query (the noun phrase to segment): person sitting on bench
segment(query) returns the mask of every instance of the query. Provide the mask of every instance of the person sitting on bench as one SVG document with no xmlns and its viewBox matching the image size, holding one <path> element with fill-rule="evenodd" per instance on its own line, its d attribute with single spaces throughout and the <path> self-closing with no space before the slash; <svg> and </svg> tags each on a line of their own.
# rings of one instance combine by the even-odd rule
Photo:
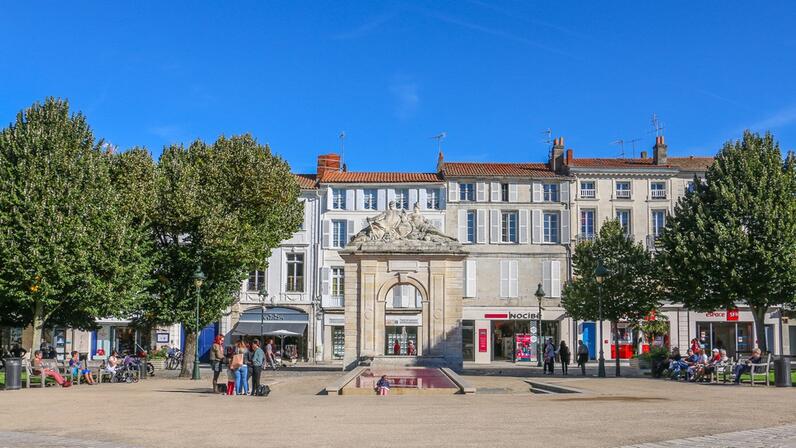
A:
<svg viewBox="0 0 796 448">
<path fill-rule="evenodd" d="M 58 371 L 44 367 L 42 359 L 43 359 L 43 352 L 40 350 L 36 350 L 34 353 L 34 358 L 32 362 L 32 370 L 34 375 L 42 375 L 42 372 L 46 377 L 50 377 L 54 379 L 56 383 L 63 387 L 70 387 L 72 382 L 66 381 L 63 377 Z"/>
<path fill-rule="evenodd" d="M 761 351 L 759 348 L 754 348 L 752 354 L 752 356 L 743 363 L 737 364 L 734 368 L 734 384 L 740 384 L 741 376 L 745 373 L 750 373 L 752 368 L 751 364 L 759 364 L 763 361 Z"/>
</svg>

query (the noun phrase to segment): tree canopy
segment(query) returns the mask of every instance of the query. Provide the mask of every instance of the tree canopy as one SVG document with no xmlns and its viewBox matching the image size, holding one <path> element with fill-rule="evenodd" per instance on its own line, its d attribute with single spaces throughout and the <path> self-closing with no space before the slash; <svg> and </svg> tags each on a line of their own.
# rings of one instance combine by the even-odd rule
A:
<svg viewBox="0 0 796 448">
<path fill-rule="evenodd" d="M 131 197 L 123 190 L 140 188 L 135 177 L 127 178 L 128 188 L 118 189 L 114 182 L 128 176 L 121 167 L 127 157 L 114 154 L 95 138 L 83 114 L 70 114 L 68 102 L 49 97 L 43 104 L 37 103 L 18 114 L 15 121 L 0 132 L 0 280 L 0 310 L 4 323 L 25 326 L 32 324 L 34 329 L 33 345 L 37 346 L 44 324 L 93 328 L 97 317 L 122 317 L 127 315 L 146 292 L 151 259 L 147 250 L 148 228 L 135 218 Z"/>
<path fill-rule="evenodd" d="M 793 304 L 796 299 L 796 177 L 793 154 L 783 159 L 779 146 L 770 133 L 763 136 L 746 131 L 740 141 L 726 143 L 707 172 L 703 183 L 695 179 L 695 189 L 678 202 L 674 216 L 669 219 L 659 243 L 662 279 L 671 298 L 694 310 L 707 311 L 747 304 L 754 315 L 757 331 L 756 338 L 761 349 L 766 350 L 764 319 L 769 307 L 785 304 Z"/>
<path fill-rule="evenodd" d="M 142 308 L 141 317 L 146 322 L 163 324 L 182 323 L 189 332 L 186 336 L 186 352 L 191 354 L 194 347 L 196 296 L 193 275 L 198 266 L 207 277 L 201 289 L 199 329 L 219 319 L 222 311 L 233 303 L 242 280 L 246 278 L 250 270 L 264 268 L 272 249 L 298 230 L 303 220 L 303 208 L 298 199 L 300 190 L 286 162 L 273 154 L 267 146 L 260 145 L 249 135 L 222 137 L 211 145 L 196 141 L 188 147 L 176 146 L 165 148 L 155 169 L 156 202 L 152 214 L 152 225 L 157 254 L 152 293 Z M 184 376 L 191 371 L 194 359 L 187 357 L 183 367 Z"/>
</svg>

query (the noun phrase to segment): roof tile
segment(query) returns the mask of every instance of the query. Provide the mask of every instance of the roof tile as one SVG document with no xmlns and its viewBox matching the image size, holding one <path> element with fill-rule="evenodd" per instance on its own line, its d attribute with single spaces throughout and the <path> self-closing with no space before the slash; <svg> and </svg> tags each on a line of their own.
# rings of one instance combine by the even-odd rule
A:
<svg viewBox="0 0 796 448">
<path fill-rule="evenodd" d="M 445 162 L 445 176 L 506 176 L 529 177 L 555 177 L 556 173 L 549 169 L 547 165 L 543 163 L 503 163 L 459 162 Z"/>
<path fill-rule="evenodd" d="M 360 172 L 337 171 L 325 173 L 320 183 L 422 183 L 441 182 L 442 178 L 436 173 L 397 172 Z"/>
<path fill-rule="evenodd" d="M 316 175 L 312 174 L 294 174 L 295 177 L 298 184 L 301 189 L 312 189 L 317 188 L 316 181 Z"/>
</svg>

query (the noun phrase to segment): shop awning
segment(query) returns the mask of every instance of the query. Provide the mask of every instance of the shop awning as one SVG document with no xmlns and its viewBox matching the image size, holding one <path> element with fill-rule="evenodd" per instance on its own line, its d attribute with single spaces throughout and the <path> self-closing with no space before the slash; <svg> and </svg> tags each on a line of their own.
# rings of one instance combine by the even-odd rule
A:
<svg viewBox="0 0 796 448">
<path fill-rule="evenodd" d="M 303 335 L 308 323 L 292 322 L 271 322 L 265 321 L 261 326 L 261 322 L 241 321 L 234 326 L 231 333 L 233 335 L 247 335 L 251 336 L 260 335 L 268 335 L 280 330 L 282 330 L 298 334 Z"/>
</svg>

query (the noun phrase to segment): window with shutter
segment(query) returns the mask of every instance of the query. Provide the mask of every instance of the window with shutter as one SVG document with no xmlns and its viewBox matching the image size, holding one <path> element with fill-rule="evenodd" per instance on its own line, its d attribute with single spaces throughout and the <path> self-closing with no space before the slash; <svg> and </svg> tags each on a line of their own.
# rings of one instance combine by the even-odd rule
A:
<svg viewBox="0 0 796 448">
<path fill-rule="evenodd" d="M 497 182 L 493 182 L 490 184 L 491 200 L 493 202 L 500 202 L 501 200 L 501 184 Z"/>
<path fill-rule="evenodd" d="M 509 269 L 509 260 L 500 260 L 500 283 L 499 288 L 501 297 L 505 298 L 509 297 Z"/>
<path fill-rule="evenodd" d="M 501 219 L 500 210 L 492 209 L 490 212 L 490 243 L 499 243 L 501 236 Z"/>
<path fill-rule="evenodd" d="M 479 209 L 477 212 L 477 224 L 476 239 L 476 243 L 481 244 L 486 244 L 487 224 L 487 210 L 483 209 Z"/>
<path fill-rule="evenodd" d="M 509 260 L 509 297 L 515 298 L 518 297 L 518 260 Z"/>
<path fill-rule="evenodd" d="M 551 261 L 551 291 L 550 296 L 556 298 L 561 298 L 561 289 L 560 270 L 561 268 L 560 261 Z"/>
<path fill-rule="evenodd" d="M 465 265 L 465 275 L 466 279 L 465 288 L 465 297 L 476 297 L 476 260 L 466 260 Z"/>
</svg>

